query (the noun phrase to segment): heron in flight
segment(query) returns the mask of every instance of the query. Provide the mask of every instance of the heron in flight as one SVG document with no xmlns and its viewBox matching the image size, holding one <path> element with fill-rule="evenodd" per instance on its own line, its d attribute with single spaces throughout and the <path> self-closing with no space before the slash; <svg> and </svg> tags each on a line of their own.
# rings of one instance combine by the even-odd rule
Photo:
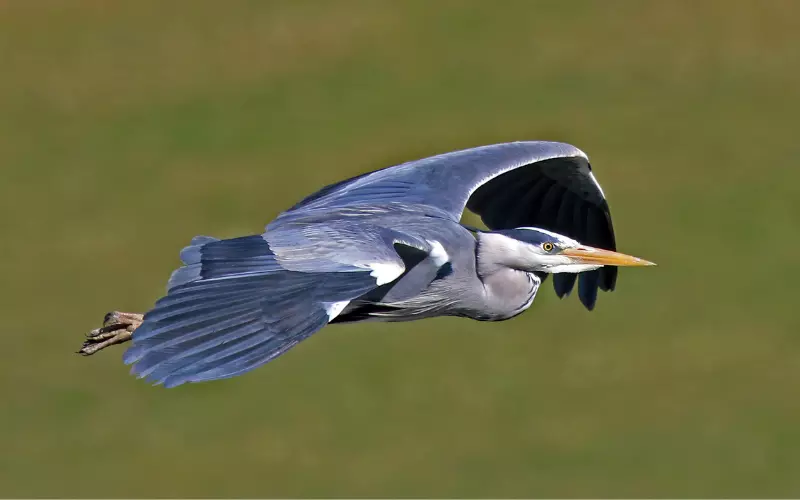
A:
<svg viewBox="0 0 800 500">
<path fill-rule="evenodd" d="M 617 252 L 609 207 L 584 152 L 573 146 L 557 142 L 531 141 L 490 145 L 447 153 L 371 172 L 327 186 L 277 216 L 261 234 L 222 240 L 205 236 L 195 237 L 181 253 L 182 266 L 169 279 L 166 293 L 146 315 L 116 312 L 107 314 L 103 327 L 90 332 L 80 352 L 86 356 L 110 345 L 133 340 L 123 359 L 137 376 L 167 387 L 238 376 L 273 360 L 328 324 L 368 321 L 408 321 L 439 316 L 459 316 L 488 322 L 511 319 L 529 308 L 542 282 L 551 274 L 556 295 L 567 297 L 577 282 L 579 299 L 589 311 L 594 308 L 599 290 L 614 290 L 619 266 L 647 266 L 653 263 Z M 488 230 L 473 228 L 460 222 L 465 207 L 480 217 Z"/>
</svg>

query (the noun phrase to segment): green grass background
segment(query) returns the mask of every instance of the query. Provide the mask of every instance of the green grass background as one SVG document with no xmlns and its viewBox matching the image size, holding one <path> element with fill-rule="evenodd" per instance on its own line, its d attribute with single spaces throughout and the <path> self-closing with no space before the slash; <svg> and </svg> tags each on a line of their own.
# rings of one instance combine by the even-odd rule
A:
<svg viewBox="0 0 800 500">
<path fill-rule="evenodd" d="M 259 1 L 18 1 L 0 1 L 0 496 L 800 496 L 800 320 L 798 315 L 800 182 L 800 3 L 791 1 L 622 2 L 452 1 L 271 2 Z M 144 311 L 159 297 L 181 247 L 196 233 L 226 237 L 259 232 L 278 212 L 325 184 L 369 170 L 458 148 L 519 139 L 570 141 L 588 153 L 612 206 L 620 250 L 658 262 L 658 268 L 621 270 L 617 292 L 601 295 L 596 312 L 584 312 L 576 298 L 558 302 L 548 284 L 529 313 L 497 325 L 448 318 L 408 324 L 331 327 L 266 367 L 236 379 L 164 390 L 130 378 L 118 347 L 86 360 L 74 354 L 83 335 L 113 309 Z"/>
</svg>

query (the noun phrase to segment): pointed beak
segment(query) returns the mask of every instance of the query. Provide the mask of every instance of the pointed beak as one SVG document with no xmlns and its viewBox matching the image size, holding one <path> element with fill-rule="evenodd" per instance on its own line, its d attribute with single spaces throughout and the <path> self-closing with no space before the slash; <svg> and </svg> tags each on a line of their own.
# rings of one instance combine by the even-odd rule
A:
<svg viewBox="0 0 800 500">
<path fill-rule="evenodd" d="M 559 255 L 567 256 L 574 260 L 575 264 L 584 264 L 616 266 L 653 266 L 657 264 L 636 257 L 612 251 L 586 246 L 582 246 L 574 248 L 565 249 Z"/>
</svg>

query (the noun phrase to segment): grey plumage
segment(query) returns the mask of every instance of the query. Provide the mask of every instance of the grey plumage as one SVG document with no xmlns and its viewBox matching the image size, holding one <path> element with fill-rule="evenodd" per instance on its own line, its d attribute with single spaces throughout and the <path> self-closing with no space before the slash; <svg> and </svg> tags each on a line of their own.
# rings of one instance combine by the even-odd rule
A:
<svg viewBox="0 0 800 500">
<path fill-rule="evenodd" d="M 566 259 L 566 250 L 576 248 L 579 243 L 615 251 L 615 239 L 608 206 L 584 153 L 570 145 L 550 142 L 520 142 L 481 147 L 444 154 L 387 168 L 333 184 L 302 200 L 268 224 L 264 234 L 224 240 L 198 236 L 180 253 L 184 264 L 169 280 L 167 293 L 144 318 L 144 322 L 133 334 L 133 346 L 125 353 L 124 362 L 134 364 L 133 373 L 167 386 L 235 376 L 268 362 L 328 324 L 361 321 L 403 321 L 446 315 L 485 320 L 505 320 L 529 308 L 540 284 L 549 272 L 580 273 L 578 296 L 588 309 L 594 308 L 598 290 L 613 290 L 616 280 L 617 268 Z M 458 223 L 465 207 L 478 214 L 491 231 L 472 230 Z M 559 297 L 570 294 L 577 274 L 555 274 L 554 287 Z"/>
</svg>

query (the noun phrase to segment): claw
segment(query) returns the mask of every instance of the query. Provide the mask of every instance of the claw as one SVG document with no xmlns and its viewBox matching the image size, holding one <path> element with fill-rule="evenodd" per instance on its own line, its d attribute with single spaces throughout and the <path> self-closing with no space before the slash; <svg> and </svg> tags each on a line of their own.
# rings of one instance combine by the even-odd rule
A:
<svg viewBox="0 0 800 500">
<path fill-rule="evenodd" d="M 102 327 L 93 330 L 86 334 L 86 339 L 77 353 L 86 356 L 91 355 L 109 346 L 130 341 L 134 330 L 140 326 L 143 321 L 143 315 L 134 313 L 128 313 L 113 311 L 105 315 Z"/>
<path fill-rule="evenodd" d="M 108 334 L 116 331 L 127 326 L 128 325 L 117 324 L 113 324 L 94 329 L 86 334 L 86 337 L 93 338 L 97 339 Z"/>
</svg>

